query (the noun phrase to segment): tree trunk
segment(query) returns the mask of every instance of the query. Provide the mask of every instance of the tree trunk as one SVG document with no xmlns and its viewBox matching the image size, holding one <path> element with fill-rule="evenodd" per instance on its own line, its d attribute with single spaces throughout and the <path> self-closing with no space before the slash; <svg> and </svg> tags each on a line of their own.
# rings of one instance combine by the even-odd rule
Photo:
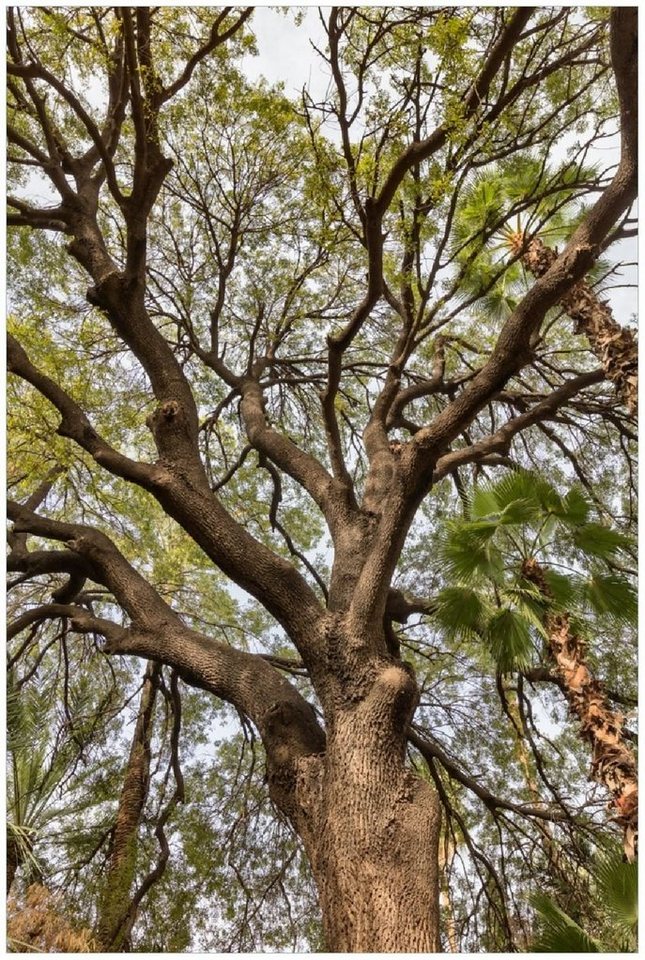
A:
<svg viewBox="0 0 645 960">
<path fill-rule="evenodd" d="M 6 894 L 8 897 L 14 880 L 15 874 L 20 863 L 20 853 L 18 844 L 8 831 L 7 842 L 7 849 L 6 860 L 7 866 L 6 889 Z"/>
<path fill-rule="evenodd" d="M 149 789 L 150 745 L 159 666 L 149 661 L 145 673 L 138 714 L 116 818 L 103 894 L 100 902 L 97 935 L 103 949 L 114 953 L 124 947 L 124 925 L 130 913 L 130 894 L 135 875 L 138 832 Z"/>
<path fill-rule="evenodd" d="M 440 828 L 439 800 L 433 788 L 405 768 L 405 746 L 408 723 L 417 698 L 417 685 L 406 667 L 383 659 L 371 664 L 378 670 L 365 695 L 354 706 L 341 706 L 328 723 L 326 753 L 301 758 L 296 762 L 293 797 L 289 813 L 305 845 L 319 893 L 327 951 L 337 952 L 436 952 L 439 948 L 439 889 L 438 844 Z M 284 800 L 280 782 L 270 778 L 274 798 Z"/>
<path fill-rule="evenodd" d="M 403 769 L 403 765 L 389 762 L 387 751 L 372 741 L 378 737 L 378 729 L 358 731 L 353 716 L 346 716 L 339 724 L 329 750 L 327 765 L 328 773 L 315 869 L 318 879 L 327 943 L 331 950 L 345 952 L 435 952 L 438 948 L 438 854 L 439 814 L 436 796 L 425 783 Z"/>
<path fill-rule="evenodd" d="M 633 331 L 620 326 L 613 318 L 611 309 L 607 303 L 599 299 L 592 287 L 586 281 L 580 280 L 559 301 L 561 307 L 576 323 L 575 334 L 585 334 L 594 353 L 602 365 L 606 377 L 614 383 L 620 402 L 624 403 L 630 413 L 636 412 L 638 395 L 638 347 Z M 532 239 L 521 257 L 522 264 L 535 276 L 539 277 L 546 273 L 557 258 L 557 253 L 536 237 Z M 512 239 L 512 250 L 517 253 L 522 247 L 525 237 L 518 232 Z"/>
<path fill-rule="evenodd" d="M 638 832 L 638 775 L 635 759 L 632 752 L 625 742 L 622 732 L 624 718 L 612 710 L 601 683 L 593 677 L 584 659 L 584 647 L 581 638 L 572 631 L 568 614 L 546 613 L 545 619 L 550 651 L 563 684 L 571 710 L 581 722 L 581 737 L 590 743 L 592 750 L 592 776 L 609 790 L 612 796 L 611 806 L 616 811 L 615 822 L 622 826 L 624 833 L 623 844 L 627 861 L 636 860 Z M 535 560 L 525 560 L 522 570 L 523 576 L 537 585 L 545 597 L 551 596 L 543 569 Z"/>
</svg>

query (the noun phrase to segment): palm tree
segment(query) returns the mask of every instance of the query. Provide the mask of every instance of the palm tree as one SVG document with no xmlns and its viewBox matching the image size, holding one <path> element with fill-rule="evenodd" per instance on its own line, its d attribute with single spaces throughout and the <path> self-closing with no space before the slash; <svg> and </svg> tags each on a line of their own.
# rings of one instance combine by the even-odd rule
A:
<svg viewBox="0 0 645 960">
<path fill-rule="evenodd" d="M 53 706 L 57 703 L 56 677 L 26 683 L 13 665 L 7 673 L 7 896 L 19 869 L 24 874 L 25 884 L 42 883 L 47 873 L 46 858 L 53 844 L 69 843 L 73 848 L 77 840 L 75 818 L 92 808 L 95 829 L 101 831 L 104 814 L 102 798 L 92 788 L 102 769 L 101 758 L 91 756 L 100 736 L 96 723 L 97 717 L 104 717 L 113 706 L 113 690 L 97 695 L 97 691 L 83 682 L 68 687 L 65 715 L 58 715 Z"/>
<path fill-rule="evenodd" d="M 586 660 L 582 636 L 588 615 L 607 619 L 618 629 L 636 621 L 636 596 L 631 582 L 613 570 L 607 574 L 605 563 L 630 544 L 622 534 L 590 519 L 592 506 L 577 487 L 562 497 L 545 479 L 520 470 L 495 483 L 479 487 L 470 501 L 467 518 L 448 522 L 442 536 L 441 554 L 451 584 L 437 596 L 435 617 L 447 631 L 476 635 L 486 645 L 500 673 L 529 670 L 545 654 L 555 668 L 557 678 L 580 725 L 580 737 L 592 747 L 592 776 L 609 790 L 616 820 L 624 829 L 624 852 L 630 861 L 636 856 L 638 790 L 636 764 L 623 733 L 623 717 L 614 710 Z M 548 564 L 562 561 L 570 556 L 572 565 L 568 573 L 555 572 Z M 541 651 L 535 641 L 541 639 Z"/>
<path fill-rule="evenodd" d="M 601 854 L 591 872 L 591 902 L 595 914 L 600 917 L 599 932 L 593 937 L 545 894 L 537 894 L 530 898 L 536 912 L 537 932 L 530 949 L 536 952 L 565 953 L 592 952 L 633 952 L 636 948 L 636 939 L 638 908 L 638 877 L 636 864 L 625 862 L 620 850 L 614 849 Z"/>
<path fill-rule="evenodd" d="M 473 292 L 484 291 L 478 305 L 490 316 L 506 316 L 515 306 L 526 283 L 520 267 L 536 277 L 543 276 L 558 257 L 557 250 L 547 244 L 569 239 L 585 210 L 578 201 L 580 186 L 595 180 L 598 174 L 590 167 L 572 171 L 569 164 L 558 170 L 543 169 L 539 162 L 530 160 L 519 167 L 513 163 L 501 165 L 481 173 L 474 178 L 464 193 L 454 221 L 453 242 L 457 260 L 465 274 L 464 283 L 469 281 Z M 609 380 L 614 384 L 620 400 L 632 414 L 637 408 L 637 345 L 633 330 L 621 327 L 614 319 L 611 310 L 588 281 L 582 280 L 560 299 L 559 307 L 575 321 L 574 334 L 585 336 Z M 517 258 L 490 287 L 502 264 L 495 259 L 500 250 Z M 606 269 L 606 264 L 598 259 L 589 275 L 597 280 Z"/>
<path fill-rule="evenodd" d="M 638 381 L 638 348 L 633 330 L 621 327 L 614 319 L 609 304 L 599 298 L 593 288 L 584 279 L 577 283 L 559 301 L 560 306 L 575 322 L 574 334 L 586 336 L 594 353 L 599 360 L 607 378 L 614 383 L 620 401 L 625 404 L 630 413 L 635 413 L 637 409 Z M 521 253 L 521 262 L 534 276 L 539 277 L 546 273 L 558 257 L 557 251 L 545 245 L 538 235 L 529 240 L 520 229 L 508 234 L 508 243 L 511 253 Z"/>
</svg>

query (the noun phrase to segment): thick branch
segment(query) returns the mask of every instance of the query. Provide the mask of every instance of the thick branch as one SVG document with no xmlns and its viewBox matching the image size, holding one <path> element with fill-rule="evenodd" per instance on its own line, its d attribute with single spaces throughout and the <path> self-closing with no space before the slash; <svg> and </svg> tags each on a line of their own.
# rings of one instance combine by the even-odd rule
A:
<svg viewBox="0 0 645 960">
<path fill-rule="evenodd" d="M 492 454 L 507 454 L 512 440 L 518 433 L 543 420 L 551 418 L 570 398 L 588 386 L 602 382 L 604 375 L 602 370 L 596 370 L 571 379 L 526 412 L 508 421 L 496 432 L 476 443 L 446 454 L 438 460 L 432 477 L 434 484 L 459 467 L 469 463 L 479 463 Z"/>
<path fill-rule="evenodd" d="M 276 763 L 281 746 L 284 751 L 282 762 L 295 756 L 324 751 L 325 737 L 309 704 L 275 667 L 260 655 L 245 653 L 189 629 L 177 617 L 151 630 L 123 629 L 107 621 L 92 616 L 80 608 L 75 608 L 72 618 L 72 628 L 81 632 L 97 632 L 106 637 L 105 652 L 112 655 L 129 654 L 157 661 L 173 667 L 184 681 L 231 703 L 250 718 L 260 733 L 270 758 Z M 293 725 L 291 744 L 281 744 L 275 741 L 275 715 L 278 710 L 289 712 Z"/>
<path fill-rule="evenodd" d="M 32 385 L 57 408 L 62 418 L 57 432 L 62 436 L 72 439 L 92 456 L 96 462 L 116 475 L 135 482 L 145 487 L 153 485 L 154 469 L 151 465 L 132 460 L 117 451 L 95 431 L 83 410 L 60 386 L 40 371 L 32 364 L 23 348 L 10 333 L 7 337 L 7 351 L 8 369 Z"/>
</svg>

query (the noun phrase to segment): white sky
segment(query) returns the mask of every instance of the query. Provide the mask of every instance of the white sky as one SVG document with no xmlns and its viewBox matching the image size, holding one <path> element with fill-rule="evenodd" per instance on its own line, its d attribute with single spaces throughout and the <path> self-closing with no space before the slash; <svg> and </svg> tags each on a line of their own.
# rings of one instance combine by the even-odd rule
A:
<svg viewBox="0 0 645 960">
<path fill-rule="evenodd" d="M 310 7 L 274 8 L 260 7 L 255 9 L 252 20 L 252 26 L 256 35 L 259 55 L 244 57 L 243 68 L 249 79 L 256 80 L 262 75 L 271 83 L 285 81 L 285 93 L 290 96 L 298 95 L 305 84 L 314 98 L 323 96 L 327 88 L 329 78 L 324 63 L 312 47 L 311 41 L 324 50 L 325 38 L 317 9 Z M 296 13 L 302 15 L 303 19 L 299 28 L 295 24 Z"/>
</svg>

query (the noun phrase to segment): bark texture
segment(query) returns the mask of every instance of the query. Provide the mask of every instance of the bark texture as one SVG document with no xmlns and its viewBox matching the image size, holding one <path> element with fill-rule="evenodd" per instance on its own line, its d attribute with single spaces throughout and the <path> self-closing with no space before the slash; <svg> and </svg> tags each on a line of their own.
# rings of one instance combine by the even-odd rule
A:
<svg viewBox="0 0 645 960">
<path fill-rule="evenodd" d="M 559 300 L 560 307 L 576 322 L 574 333 L 586 336 L 594 353 L 599 360 L 607 378 L 613 383 L 621 403 L 625 404 L 630 412 L 636 412 L 638 399 L 638 346 L 633 330 L 622 327 L 614 320 L 610 306 L 599 298 L 591 286 L 584 280 L 580 280 L 566 293 Z M 557 260 L 558 255 L 556 251 L 546 246 L 540 238 L 534 237 L 520 257 L 523 264 L 535 277 L 542 277 Z M 522 247 L 524 239 L 522 233 L 514 236 L 513 250 L 518 253 Z"/>
<path fill-rule="evenodd" d="M 615 812 L 615 820 L 624 830 L 623 844 L 626 857 L 630 862 L 636 860 L 638 837 L 638 773 L 635 759 L 623 736 L 624 717 L 612 709 L 601 682 L 593 676 L 585 660 L 583 640 L 571 629 L 569 614 L 546 612 L 545 623 L 548 634 L 550 652 L 561 680 L 572 712 L 581 723 L 580 734 L 591 746 L 592 753 L 591 776 L 606 787 L 612 795 L 611 806 Z M 534 560 L 526 560 L 523 566 L 523 576 L 537 585 L 546 599 L 550 595 L 543 568 Z"/>
<path fill-rule="evenodd" d="M 135 876 L 138 833 L 148 795 L 151 753 L 150 743 L 154 713 L 159 667 L 149 662 L 145 672 L 138 713 L 115 822 L 97 928 L 98 939 L 103 949 L 110 951 L 120 951 L 126 946 L 123 929 L 130 913 L 130 893 Z"/>
<path fill-rule="evenodd" d="M 336 713 L 324 755 L 302 757 L 295 765 L 295 785 L 290 806 L 291 818 L 305 843 L 319 891 L 327 949 L 337 952 L 434 952 L 439 948 L 438 843 L 440 828 L 439 802 L 435 790 L 405 767 L 405 743 L 408 718 L 417 701 L 417 684 L 406 667 L 385 660 L 373 665 L 378 674 L 367 695 L 352 705 L 345 705 Z"/>
</svg>

